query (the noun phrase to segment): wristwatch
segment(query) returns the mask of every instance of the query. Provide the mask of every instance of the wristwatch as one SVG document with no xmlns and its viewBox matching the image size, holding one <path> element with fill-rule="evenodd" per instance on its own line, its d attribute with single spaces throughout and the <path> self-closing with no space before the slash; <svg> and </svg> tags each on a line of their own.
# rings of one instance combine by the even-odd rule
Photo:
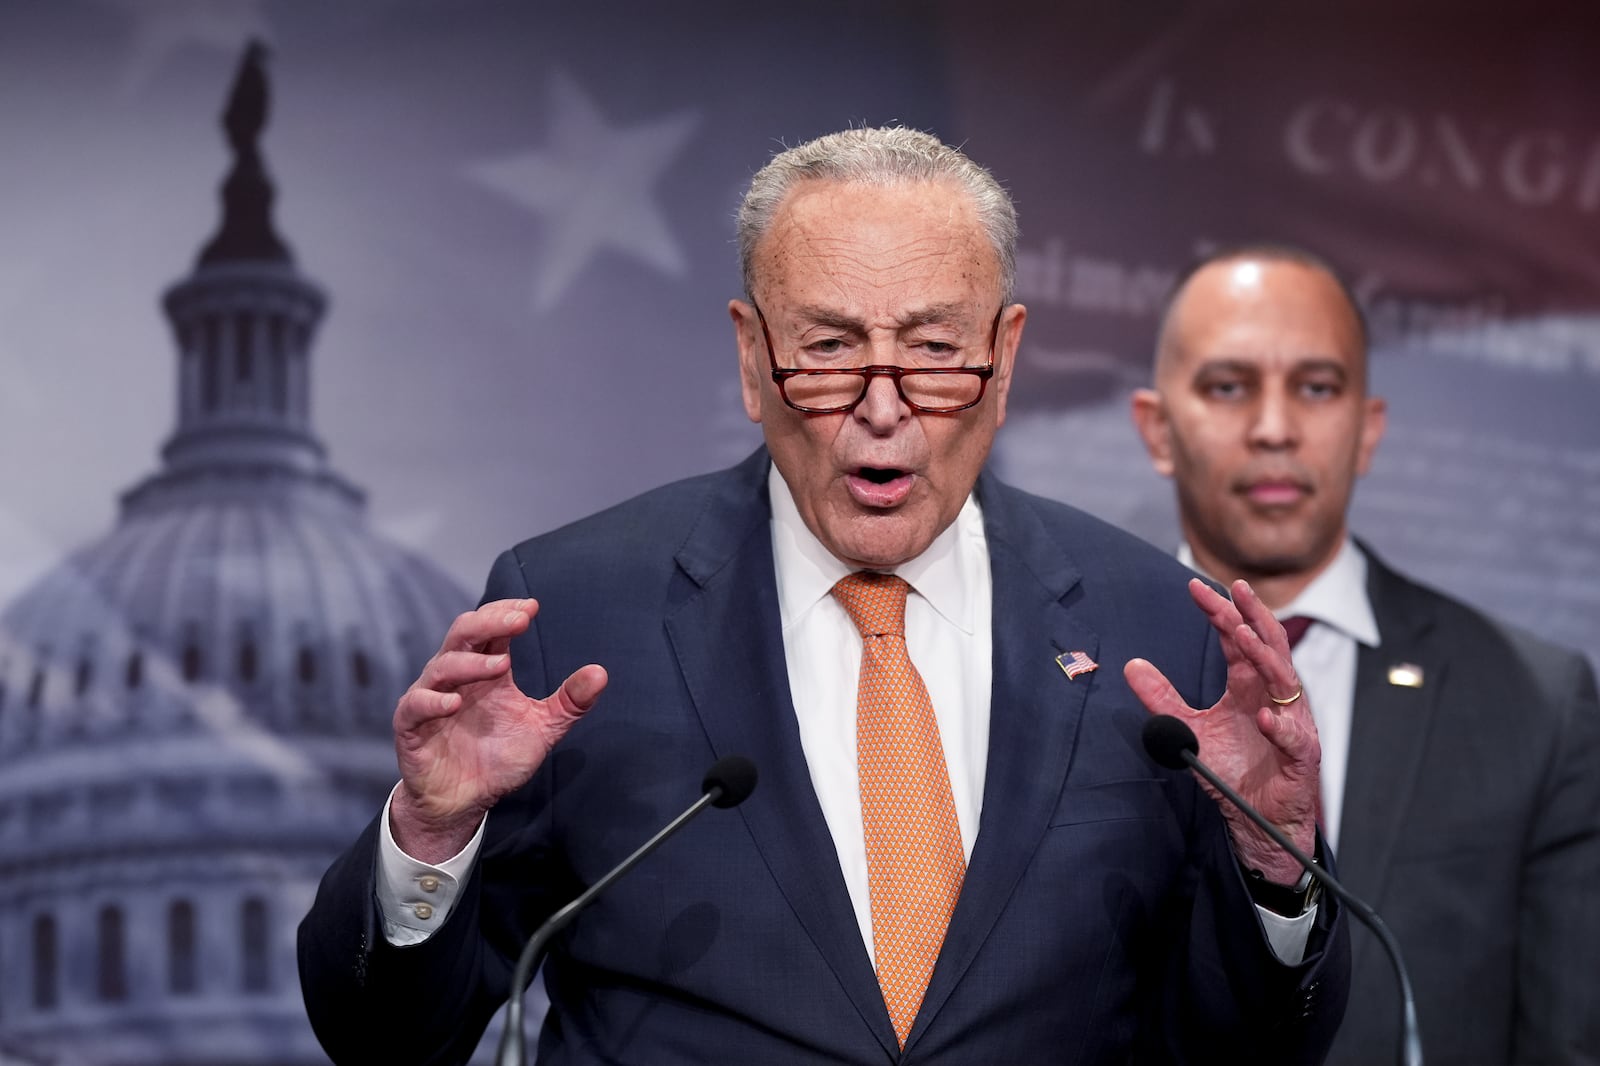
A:
<svg viewBox="0 0 1600 1066">
<path fill-rule="evenodd" d="M 1313 875 L 1309 869 L 1304 870 L 1300 878 L 1291 886 L 1269 881 L 1259 869 L 1248 869 L 1244 871 L 1247 888 L 1254 903 L 1280 916 L 1294 918 L 1303 915 L 1320 897 L 1322 885 Z"/>
</svg>

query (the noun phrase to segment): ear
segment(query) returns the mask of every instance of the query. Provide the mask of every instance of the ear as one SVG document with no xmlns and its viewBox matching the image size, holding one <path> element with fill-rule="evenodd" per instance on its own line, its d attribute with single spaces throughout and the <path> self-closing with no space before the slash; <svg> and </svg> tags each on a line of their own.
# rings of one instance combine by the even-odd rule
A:
<svg viewBox="0 0 1600 1066">
<path fill-rule="evenodd" d="M 761 334 L 759 321 L 751 304 L 736 299 L 729 302 L 729 313 L 734 325 L 740 370 L 741 395 L 747 415 L 752 422 L 761 422 L 762 374 L 766 364 L 765 342 Z"/>
<path fill-rule="evenodd" d="M 1364 402 L 1363 418 L 1358 447 L 1357 464 L 1357 473 L 1364 476 L 1368 471 L 1373 457 L 1386 429 L 1386 402 L 1382 397 L 1368 396 Z"/>
<path fill-rule="evenodd" d="M 1145 445 L 1154 469 L 1164 477 L 1172 477 L 1173 468 L 1170 424 L 1163 400 L 1158 392 L 1151 388 L 1141 388 L 1134 392 L 1131 399 L 1131 415 L 1136 428 Z"/>
<path fill-rule="evenodd" d="M 1014 368 L 1027 315 L 1025 305 L 1013 303 L 1003 314 L 998 328 L 999 336 L 996 341 L 995 372 L 990 387 L 996 397 L 996 427 L 1003 425 L 1006 417 L 1007 403 Z"/>
</svg>

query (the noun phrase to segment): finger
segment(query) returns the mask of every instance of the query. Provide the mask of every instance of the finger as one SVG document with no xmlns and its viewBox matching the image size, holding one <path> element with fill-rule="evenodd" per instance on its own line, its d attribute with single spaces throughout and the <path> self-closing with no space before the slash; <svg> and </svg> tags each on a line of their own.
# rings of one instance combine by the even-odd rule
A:
<svg viewBox="0 0 1600 1066">
<path fill-rule="evenodd" d="M 1281 624 L 1246 581 L 1239 579 L 1231 587 L 1233 601 L 1243 621 L 1268 645 L 1285 656 L 1289 654 L 1288 641 Z"/>
<path fill-rule="evenodd" d="M 1302 776 L 1319 767 L 1321 762 L 1320 741 L 1316 732 L 1299 715 L 1276 713 L 1266 707 L 1257 712 L 1256 718 L 1257 726 L 1264 737 L 1300 770 Z"/>
<path fill-rule="evenodd" d="M 1190 596 L 1206 615 L 1219 637 L 1225 657 L 1231 661 L 1236 657 L 1232 633 L 1243 620 L 1233 603 L 1199 578 L 1192 578 L 1189 585 Z"/>
<path fill-rule="evenodd" d="M 437 654 L 428 662 L 417 682 L 418 687 L 445 692 L 476 682 L 493 679 L 506 673 L 510 666 L 510 656 L 504 653 L 490 655 L 465 651 L 448 651 Z"/>
<path fill-rule="evenodd" d="M 1171 683 L 1160 670 L 1147 660 L 1135 657 L 1124 666 L 1124 676 L 1130 688 L 1149 712 L 1153 714 L 1187 716 L 1197 713 L 1188 706 Z"/>
<path fill-rule="evenodd" d="M 1285 645 L 1281 650 L 1269 646 L 1249 625 L 1241 623 L 1234 631 L 1234 639 L 1244 658 L 1260 679 L 1268 696 L 1275 700 L 1295 702 L 1274 705 L 1272 710 L 1281 711 L 1299 702 L 1295 695 L 1304 693 Z"/>
<path fill-rule="evenodd" d="M 1283 669 L 1263 674 L 1259 649 L 1264 646 L 1257 629 L 1264 629 L 1270 636 L 1275 632 L 1279 642 L 1273 653 L 1280 656 L 1290 677 L 1294 677 L 1292 665 L 1288 663 L 1288 647 L 1280 626 L 1245 581 L 1236 581 L 1233 587 L 1235 598 L 1231 600 L 1198 579 L 1191 579 L 1190 590 L 1195 602 L 1205 610 L 1216 632 L 1227 664 L 1230 690 L 1237 684 L 1256 682 L 1270 685 L 1274 678 L 1282 679 Z M 1298 681 L 1286 687 L 1268 688 L 1271 695 L 1286 699 L 1298 690 Z M 1258 624 L 1252 627 L 1241 611 L 1250 611 Z M 1248 646 L 1243 642 L 1246 637 L 1253 642 Z"/>
<path fill-rule="evenodd" d="M 451 692 L 441 692 L 430 689 L 414 687 L 403 695 L 397 705 L 393 723 L 396 734 L 401 736 L 411 734 L 427 723 L 448 717 L 460 709 L 463 702 L 461 695 Z"/>
<path fill-rule="evenodd" d="M 1227 597 L 1221 594 L 1208 583 L 1198 578 L 1191 578 L 1189 585 L 1190 594 L 1198 606 L 1211 618 L 1230 624 L 1237 624 L 1240 620 L 1236 605 Z"/>
<path fill-rule="evenodd" d="M 458 616 L 452 623 L 440 647 L 440 652 L 457 651 L 485 651 L 497 653 L 505 651 L 510 639 L 526 630 L 538 611 L 538 602 L 532 599 L 493 601 Z"/>
</svg>

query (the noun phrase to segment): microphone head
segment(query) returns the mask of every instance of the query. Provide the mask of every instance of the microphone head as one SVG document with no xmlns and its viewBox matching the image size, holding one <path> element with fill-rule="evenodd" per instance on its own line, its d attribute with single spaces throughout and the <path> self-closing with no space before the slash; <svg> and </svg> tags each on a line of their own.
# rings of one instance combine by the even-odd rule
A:
<svg viewBox="0 0 1600 1066">
<path fill-rule="evenodd" d="M 1142 741 L 1149 756 L 1158 764 L 1169 769 L 1184 769 L 1188 765 L 1184 758 L 1185 751 L 1198 757 L 1198 741 L 1192 729 L 1181 719 L 1170 715 L 1154 715 L 1146 722 L 1142 731 Z"/>
<path fill-rule="evenodd" d="M 757 782 L 757 771 L 753 761 L 741 755 L 731 755 L 721 759 L 712 766 L 702 781 L 702 793 L 721 792 L 712 801 L 712 805 L 719 808 L 730 808 L 742 803 L 753 791 Z"/>
</svg>

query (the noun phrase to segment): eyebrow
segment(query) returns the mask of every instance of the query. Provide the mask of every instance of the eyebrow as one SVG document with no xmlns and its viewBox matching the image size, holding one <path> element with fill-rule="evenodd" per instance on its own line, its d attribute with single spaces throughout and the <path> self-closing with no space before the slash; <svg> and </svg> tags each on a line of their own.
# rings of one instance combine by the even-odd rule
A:
<svg viewBox="0 0 1600 1066">
<path fill-rule="evenodd" d="M 1217 372 L 1258 374 L 1262 371 L 1258 361 L 1231 357 L 1220 357 L 1202 362 L 1195 368 L 1194 376 Z M 1351 369 L 1335 357 L 1320 355 L 1297 357 L 1290 367 L 1290 373 L 1299 373 L 1309 371 L 1331 371 L 1347 378 L 1351 373 Z"/>
<path fill-rule="evenodd" d="M 901 329 L 948 323 L 968 315 L 968 306 L 958 303 L 940 303 L 917 309 L 904 316 L 897 325 Z M 813 324 L 860 332 L 865 332 L 865 325 L 861 319 L 821 306 L 804 305 L 795 309 L 795 315 Z"/>
</svg>

